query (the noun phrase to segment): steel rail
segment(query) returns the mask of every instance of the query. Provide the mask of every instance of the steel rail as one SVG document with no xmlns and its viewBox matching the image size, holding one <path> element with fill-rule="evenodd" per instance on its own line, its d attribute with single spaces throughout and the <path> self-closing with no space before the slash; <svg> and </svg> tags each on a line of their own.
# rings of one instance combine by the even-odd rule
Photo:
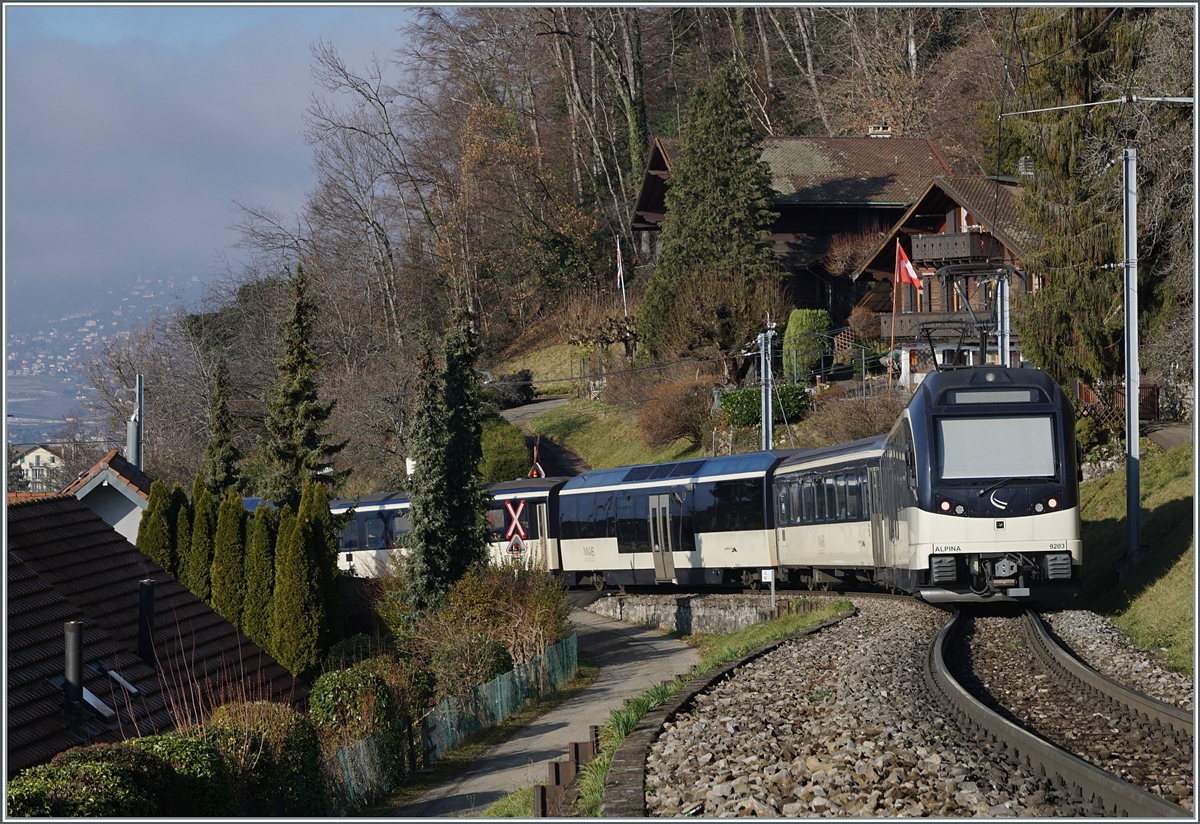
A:
<svg viewBox="0 0 1200 824">
<path fill-rule="evenodd" d="M 1193 817 L 1190 812 L 1108 773 L 1026 731 L 989 709 L 960 685 L 946 666 L 943 653 L 948 641 L 962 631 L 961 615 L 957 609 L 930 646 L 925 675 L 933 694 L 940 693 L 953 711 L 974 733 L 978 740 L 987 739 L 999 745 L 1009 760 L 1053 777 L 1061 787 L 1070 788 L 1074 797 L 1083 799 L 1108 814 L 1137 817 Z"/>
<path fill-rule="evenodd" d="M 1032 611 L 1026 611 L 1023 620 L 1026 637 L 1033 645 L 1033 649 L 1040 654 L 1044 661 L 1063 670 L 1070 676 L 1086 685 L 1093 693 L 1113 700 L 1146 719 L 1170 730 L 1179 741 L 1191 741 L 1194 736 L 1194 721 L 1192 713 L 1132 689 L 1112 680 L 1083 663 L 1063 649 L 1050 635 L 1040 617 Z"/>
</svg>

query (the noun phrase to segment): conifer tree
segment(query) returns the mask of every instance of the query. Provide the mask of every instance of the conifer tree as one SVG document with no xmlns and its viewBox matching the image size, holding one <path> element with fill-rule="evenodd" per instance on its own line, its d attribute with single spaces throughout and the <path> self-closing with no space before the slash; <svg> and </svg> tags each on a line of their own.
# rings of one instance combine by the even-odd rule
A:
<svg viewBox="0 0 1200 824">
<path fill-rule="evenodd" d="M 139 523 L 136 541 L 138 549 L 152 561 L 169 572 L 173 569 L 172 548 L 170 541 L 170 531 L 166 516 L 169 508 L 169 498 L 166 485 L 160 478 L 152 481 L 147 509 L 145 510 Z"/>
<path fill-rule="evenodd" d="M 194 487 L 198 488 L 192 503 L 193 515 L 191 548 L 187 564 L 185 586 L 195 595 L 202 600 L 211 603 L 211 570 L 216 523 L 216 515 L 210 493 L 198 475 Z"/>
<path fill-rule="evenodd" d="M 270 651 L 270 616 L 274 579 L 273 513 L 267 506 L 259 506 L 247 527 L 248 532 L 245 565 L 245 596 L 242 609 L 242 632 L 264 650 Z"/>
<path fill-rule="evenodd" d="M 241 614 L 245 597 L 245 520 L 246 512 L 239 494 L 233 489 L 228 489 L 219 508 L 210 576 L 213 609 L 233 625 L 241 628 Z"/>
<path fill-rule="evenodd" d="M 290 510 L 285 517 L 290 523 L 286 533 L 281 529 L 275 555 L 275 590 L 272 604 L 270 630 L 273 657 L 293 674 L 299 676 L 310 673 L 322 659 L 321 641 L 325 616 L 321 597 L 320 574 L 309 552 L 312 541 L 310 523 L 300 517 L 290 518 Z"/>
<path fill-rule="evenodd" d="M 217 355 L 214 367 L 212 396 L 209 405 L 210 419 L 209 423 L 210 437 L 202 462 L 201 474 L 207 487 L 216 496 L 223 496 L 225 490 L 240 484 L 237 466 L 240 455 L 233 443 L 234 420 L 229 408 L 229 376 L 227 358 L 222 349 Z"/>
<path fill-rule="evenodd" d="M 306 509 L 300 514 L 310 525 L 312 543 L 310 553 L 320 574 L 321 594 L 326 619 L 324 623 L 325 635 L 322 641 L 322 648 L 326 649 L 341 639 L 343 634 L 343 613 L 341 599 L 341 576 L 337 564 L 338 538 L 338 528 L 330 511 L 328 498 L 323 485 L 317 483 L 310 486 Z"/>
<path fill-rule="evenodd" d="M 447 535 L 449 568 L 446 575 L 448 585 L 460 579 L 471 565 L 487 561 L 488 526 L 486 520 L 487 502 L 479 469 L 482 458 L 482 422 L 479 381 L 476 363 L 478 348 L 469 313 L 459 310 L 444 342 L 445 363 L 442 376 L 443 400 L 446 416 L 445 468 L 448 474 L 446 486 L 451 497 L 446 502 L 450 531 Z"/>
<path fill-rule="evenodd" d="M 408 536 L 409 553 L 404 557 L 404 597 L 407 615 L 414 616 L 441 603 L 448 592 L 450 561 L 446 536 L 451 533 L 453 516 L 444 504 L 452 496 L 448 486 L 449 473 L 446 464 L 447 427 L 443 396 L 433 353 L 428 341 L 424 341 L 418 367 L 419 394 L 408 445 L 416 466 L 409 482 L 411 531 Z"/>
<path fill-rule="evenodd" d="M 168 570 L 177 580 L 181 579 L 182 560 L 190 555 L 191 527 L 191 510 L 187 494 L 180 482 L 175 482 L 172 488 L 166 514 L 169 531 L 170 558 L 172 565 Z"/>
<path fill-rule="evenodd" d="M 318 361 L 312 346 L 312 325 L 315 307 L 307 293 L 307 278 L 299 265 L 290 282 L 293 299 L 292 311 L 283 326 L 284 355 L 277 365 L 277 376 L 267 398 L 266 436 L 261 442 L 259 493 L 275 507 L 287 503 L 296 511 L 305 481 L 320 481 L 337 489 L 350 471 L 331 472 L 331 463 L 334 456 L 344 448 L 346 442 L 332 443 L 324 430 L 336 402 L 321 402 L 319 398 Z"/>
<path fill-rule="evenodd" d="M 772 194 L 769 167 L 759 159 L 760 151 L 746 107 L 738 65 L 725 66 L 697 91 L 687 110 L 681 128 L 681 141 L 666 197 L 666 215 L 662 225 L 660 258 L 649 282 L 637 321 L 645 356 L 663 358 L 682 350 L 715 346 L 726 351 L 744 342 L 743 336 L 760 327 L 765 310 L 779 311 L 779 277 L 766 234 L 777 214 L 769 210 Z"/>
<path fill-rule="evenodd" d="M 1028 155 L 1033 161 L 1034 176 L 1022 179 L 1024 190 L 1017 203 L 1021 216 L 1041 238 L 1024 252 L 1026 275 L 1042 286 L 1031 294 L 1023 291 L 1013 303 L 1013 327 L 1019 336 L 1022 354 L 1064 383 L 1076 378 L 1090 382 L 1118 376 L 1123 367 L 1123 293 L 1121 269 L 1112 265 L 1122 259 L 1120 164 L 1110 167 L 1107 162 L 1118 157 L 1131 136 L 1119 127 L 1122 112 L 1119 106 L 1095 106 L 1015 117 L 1005 123 L 1011 141 L 1006 156 Z M 1115 8 L 1064 8 L 1032 7 L 1023 13 L 1013 41 L 1020 44 L 1019 64 L 1026 67 L 1016 89 L 1019 110 L 1094 103 L 1133 91 L 1125 85 L 1133 78 L 1139 40 L 1131 24 L 1144 10 Z"/>
</svg>

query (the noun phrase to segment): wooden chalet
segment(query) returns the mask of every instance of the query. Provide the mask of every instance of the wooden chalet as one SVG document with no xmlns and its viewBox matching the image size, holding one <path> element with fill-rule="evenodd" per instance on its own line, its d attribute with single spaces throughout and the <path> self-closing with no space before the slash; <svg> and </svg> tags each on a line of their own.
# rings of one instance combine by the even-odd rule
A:
<svg viewBox="0 0 1200 824">
<path fill-rule="evenodd" d="M 769 165 L 775 195 L 771 208 L 779 213 L 769 235 L 780 264 L 789 275 L 788 287 L 796 307 L 829 309 L 836 326 L 843 324 L 861 296 L 850 267 L 842 260 L 871 247 L 906 213 L 934 177 L 951 175 L 951 170 L 930 140 L 882 137 L 767 137 L 762 142 L 762 159 Z M 672 152 L 678 151 L 679 139 L 655 139 L 634 211 L 633 230 L 655 234 L 665 216 L 665 196 L 672 165 Z"/>
<path fill-rule="evenodd" d="M 306 700 L 309 688 L 133 546 L 82 502 L 68 495 L 30 499 L 9 498 L 7 510 L 6 688 L 7 774 L 46 761 L 69 747 L 112 742 L 174 730 L 180 720 L 198 720 L 213 703 L 239 698 L 298 704 Z M 82 699 L 79 716 L 72 718 L 65 701 L 66 622 L 82 623 Z"/>
</svg>

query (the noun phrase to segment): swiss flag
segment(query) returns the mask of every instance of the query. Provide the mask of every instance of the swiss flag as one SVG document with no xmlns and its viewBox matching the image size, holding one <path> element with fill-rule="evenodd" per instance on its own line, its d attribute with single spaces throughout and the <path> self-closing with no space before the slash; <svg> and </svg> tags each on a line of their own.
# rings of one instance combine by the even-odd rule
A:
<svg viewBox="0 0 1200 824">
<path fill-rule="evenodd" d="M 918 291 L 923 290 L 922 282 L 903 249 L 898 238 L 897 243 L 895 270 L 895 279 L 897 283 L 908 283 L 914 285 Z"/>
</svg>

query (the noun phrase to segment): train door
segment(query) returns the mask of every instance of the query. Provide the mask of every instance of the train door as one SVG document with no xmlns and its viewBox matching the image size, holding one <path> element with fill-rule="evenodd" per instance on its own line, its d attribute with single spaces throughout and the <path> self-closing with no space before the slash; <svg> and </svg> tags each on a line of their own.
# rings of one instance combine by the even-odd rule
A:
<svg viewBox="0 0 1200 824">
<path fill-rule="evenodd" d="M 871 525 L 872 552 L 875 567 L 885 566 L 885 559 L 883 521 L 883 504 L 881 486 L 881 470 L 879 465 L 868 466 L 869 490 L 869 499 L 868 503 Z"/>
<path fill-rule="evenodd" d="M 649 517 L 651 546 L 654 560 L 656 583 L 670 583 L 675 581 L 670 505 L 670 494 L 658 494 L 649 496 Z"/>
<path fill-rule="evenodd" d="M 537 527 L 541 549 L 541 556 L 547 570 L 556 570 L 560 568 L 557 555 L 556 548 L 552 545 L 548 525 L 548 504 L 544 502 L 536 505 L 536 511 Z"/>
</svg>

